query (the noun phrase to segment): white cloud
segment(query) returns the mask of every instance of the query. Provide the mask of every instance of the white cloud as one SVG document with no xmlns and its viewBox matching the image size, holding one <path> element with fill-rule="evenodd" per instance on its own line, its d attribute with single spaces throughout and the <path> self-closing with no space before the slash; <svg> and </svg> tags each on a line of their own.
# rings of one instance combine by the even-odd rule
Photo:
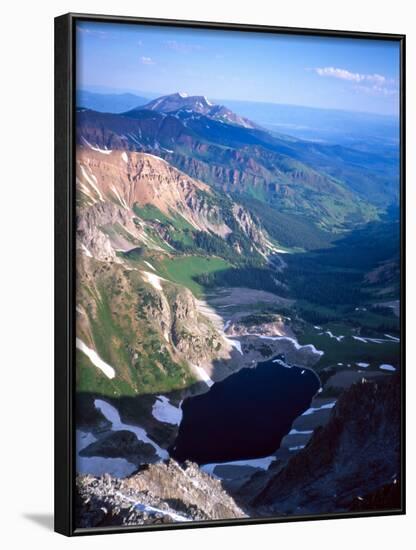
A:
<svg viewBox="0 0 416 550">
<path fill-rule="evenodd" d="M 175 40 L 169 40 L 164 43 L 168 46 L 168 48 L 177 52 L 184 53 L 189 53 L 193 51 L 197 51 L 202 49 L 202 47 L 198 44 L 179 42 Z"/>
<path fill-rule="evenodd" d="M 346 69 L 331 67 L 317 67 L 309 70 L 314 72 L 321 77 L 329 77 L 351 82 L 355 84 L 354 89 L 357 91 L 372 95 L 392 96 L 398 94 L 398 85 L 393 79 L 389 79 L 382 75 L 377 73 L 363 73 L 353 72 Z"/>
<path fill-rule="evenodd" d="M 155 64 L 154 60 L 151 57 L 143 56 L 140 59 L 141 63 L 147 65 L 153 65 Z"/>
<path fill-rule="evenodd" d="M 345 69 L 332 67 L 320 67 L 311 69 L 321 76 L 331 77 L 344 80 L 351 81 L 358 83 L 365 82 L 371 82 L 379 85 L 387 83 L 387 80 L 385 76 L 376 73 L 370 74 L 366 74 L 354 72 Z"/>
<path fill-rule="evenodd" d="M 372 86 L 359 85 L 355 86 L 355 90 L 361 92 L 371 95 L 380 95 L 388 97 L 389 96 L 393 96 L 398 94 L 398 89 L 394 87 L 384 87 L 376 84 Z"/>
</svg>

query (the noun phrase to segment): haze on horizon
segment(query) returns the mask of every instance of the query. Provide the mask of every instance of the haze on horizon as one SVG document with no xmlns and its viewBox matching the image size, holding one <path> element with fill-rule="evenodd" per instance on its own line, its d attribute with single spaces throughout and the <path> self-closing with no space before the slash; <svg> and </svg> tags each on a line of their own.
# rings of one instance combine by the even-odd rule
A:
<svg viewBox="0 0 416 550">
<path fill-rule="evenodd" d="M 246 101 L 281 104 L 399 116 L 399 104 L 400 51 L 398 43 L 374 40 L 330 38 L 194 29 L 95 22 L 78 22 L 77 27 L 77 88 L 147 94 L 151 97 L 184 91 L 190 95 L 205 95 L 212 100 Z"/>
</svg>

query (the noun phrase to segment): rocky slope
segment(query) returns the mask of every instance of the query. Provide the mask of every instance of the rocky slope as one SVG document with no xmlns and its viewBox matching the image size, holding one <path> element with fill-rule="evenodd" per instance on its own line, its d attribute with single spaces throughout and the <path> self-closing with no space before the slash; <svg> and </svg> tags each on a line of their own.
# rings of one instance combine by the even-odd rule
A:
<svg viewBox="0 0 416 550">
<path fill-rule="evenodd" d="M 136 203 L 140 205 L 151 204 L 167 215 L 173 212 L 179 214 L 193 226 L 203 231 L 211 230 L 225 236 L 230 230 L 223 224 L 214 222 L 218 216 L 218 209 L 209 209 L 208 198 L 212 193 L 209 187 L 197 180 L 192 179 L 171 166 L 162 159 L 143 153 L 130 153 L 115 151 L 102 152 L 87 147 L 79 148 L 77 156 L 78 180 L 80 184 L 80 193 L 90 205 L 99 202 L 112 202 L 127 210 L 132 208 Z"/>
<path fill-rule="evenodd" d="M 186 226 L 188 230 L 212 234 L 221 238 L 227 237 L 237 230 L 260 252 L 264 254 L 272 250 L 270 240 L 255 218 L 245 208 L 213 190 L 207 185 L 196 179 L 191 178 L 162 159 L 149 154 L 123 151 L 99 150 L 88 145 L 78 148 L 77 158 L 78 212 L 78 227 L 81 240 L 89 228 L 93 234 L 107 226 L 121 226 L 125 231 L 118 235 L 118 246 L 124 248 L 120 242 L 121 236 L 148 246 L 152 245 L 152 235 L 147 235 L 145 224 L 135 209 L 151 205 L 154 214 L 151 227 L 168 239 L 172 239 L 172 227 L 165 228 L 167 222 L 174 226 Z M 158 213 L 165 215 L 162 222 L 158 217 Z M 153 241 L 153 248 L 157 247 Z M 109 255 L 106 249 L 105 256 Z"/>
<path fill-rule="evenodd" d="M 251 504 L 263 515 L 277 515 L 339 512 L 357 509 L 357 502 L 367 502 L 366 510 L 377 509 L 381 498 L 377 496 L 384 486 L 398 483 L 400 468 L 400 382 L 397 376 L 382 381 L 357 383 L 341 395 L 327 424 L 316 430 L 308 445 L 285 464 L 276 463 L 264 474 L 256 474 L 240 491 L 240 498 L 248 498 Z M 399 507 L 400 502 L 397 497 L 392 504 L 393 509 Z"/>
<path fill-rule="evenodd" d="M 98 478 L 91 476 L 77 476 L 76 523 L 80 528 L 122 525 L 143 525 L 165 523 L 240 518 L 247 515 L 222 488 L 221 483 L 203 472 L 194 464 L 188 462 L 181 466 L 171 460 L 166 463 L 150 465 L 128 478 L 120 480 L 107 475 Z"/>
</svg>

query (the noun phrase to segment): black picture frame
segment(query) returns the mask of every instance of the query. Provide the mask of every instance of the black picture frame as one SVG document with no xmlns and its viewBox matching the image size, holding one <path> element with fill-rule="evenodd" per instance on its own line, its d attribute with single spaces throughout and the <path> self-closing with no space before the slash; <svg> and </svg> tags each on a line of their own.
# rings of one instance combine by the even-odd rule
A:
<svg viewBox="0 0 416 550">
<path fill-rule="evenodd" d="M 316 29 L 294 28 L 213 22 L 191 21 L 69 13 L 55 18 L 55 356 L 55 503 L 54 507 L 55 531 L 66 536 L 72 536 L 189 528 L 210 527 L 334 519 L 357 517 L 384 516 L 405 514 L 405 487 L 406 483 L 405 458 L 405 391 L 406 387 L 405 350 L 406 341 L 405 244 L 405 198 L 406 132 L 405 128 L 406 98 L 405 89 L 406 35 Z M 395 41 L 400 44 L 400 204 L 401 237 L 400 258 L 401 280 L 401 345 L 401 506 L 397 509 L 377 512 L 333 513 L 315 515 L 265 518 L 249 518 L 229 520 L 216 520 L 183 524 L 175 524 L 77 529 L 74 523 L 74 483 L 75 479 L 74 460 L 75 443 L 74 412 L 75 302 L 75 214 L 74 171 L 75 130 L 75 27 L 77 21 L 108 22 L 174 27 L 269 33 L 324 37 Z"/>
</svg>

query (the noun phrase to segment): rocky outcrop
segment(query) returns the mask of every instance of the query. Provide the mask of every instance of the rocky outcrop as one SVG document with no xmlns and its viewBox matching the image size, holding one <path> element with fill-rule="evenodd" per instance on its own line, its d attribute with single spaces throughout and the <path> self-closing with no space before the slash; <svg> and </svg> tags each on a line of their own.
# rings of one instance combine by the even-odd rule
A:
<svg viewBox="0 0 416 550">
<path fill-rule="evenodd" d="M 160 463 L 147 466 L 131 476 L 122 480 L 106 475 L 100 477 L 86 476 L 78 476 L 76 482 L 77 491 L 76 502 L 76 522 L 78 527 L 99 527 L 113 525 L 137 525 L 222 519 L 230 519 L 244 517 L 245 513 L 223 489 L 219 481 L 202 472 L 195 464 L 187 462 L 182 467 L 170 459 L 167 463 Z"/>
<path fill-rule="evenodd" d="M 337 512 L 355 509 L 357 501 L 363 502 L 365 495 L 377 495 L 382 487 L 397 480 L 400 470 L 400 382 L 397 376 L 386 380 L 371 382 L 364 381 L 354 385 L 340 396 L 329 421 L 325 426 L 316 430 L 308 445 L 298 453 L 285 465 L 279 464 L 269 471 L 246 484 L 242 491 L 246 496 L 257 490 L 257 496 L 250 501 L 263 515 L 274 514 L 280 515 Z M 393 507 L 399 507 L 400 503 L 397 498 Z"/>
<path fill-rule="evenodd" d="M 226 357 L 231 346 L 226 343 L 210 319 L 200 313 L 194 296 L 189 289 L 164 281 L 162 293 L 150 288 L 152 299 L 147 299 L 143 307 L 143 313 L 150 324 L 157 327 L 165 342 L 173 347 L 173 352 L 190 363 L 208 363 L 221 357 Z"/>
<path fill-rule="evenodd" d="M 266 236 L 264 231 L 261 228 L 258 220 L 254 220 L 253 216 L 242 206 L 238 204 L 233 204 L 232 210 L 235 220 L 243 233 L 261 252 L 266 253 L 270 247 L 270 243 Z"/>
<path fill-rule="evenodd" d="M 116 250 L 128 250 L 149 240 L 146 236 L 143 228 L 139 223 L 135 223 L 136 218 L 133 211 L 108 199 L 95 201 L 90 204 L 78 205 L 76 218 L 77 238 L 77 244 L 88 256 L 88 252 L 95 259 L 106 262 L 120 261 L 116 255 Z"/>
<path fill-rule="evenodd" d="M 116 254 L 114 249 L 108 236 L 94 226 L 85 227 L 78 232 L 77 248 L 88 257 L 93 257 L 101 261 L 108 262 L 116 261 Z"/>
<path fill-rule="evenodd" d="M 296 336 L 283 316 L 272 314 L 253 314 L 231 320 L 227 329 L 227 334 L 231 336 L 244 336 L 256 334 L 257 335 L 273 337 L 280 336 L 286 336 L 292 338 Z"/>
<path fill-rule="evenodd" d="M 208 318 L 201 315 L 198 310 L 194 296 L 187 288 L 182 288 L 177 290 L 172 306 L 172 318 L 171 333 L 173 343 L 178 352 L 184 355 L 189 362 L 199 364 L 226 355 L 227 346 L 221 335 Z"/>
<path fill-rule="evenodd" d="M 151 463 L 157 461 L 158 457 L 155 453 L 153 446 L 138 440 L 138 439 L 132 432 L 122 430 L 114 432 L 111 432 L 89 445 L 79 452 L 80 456 L 91 457 L 123 458 L 134 464 Z"/>
<path fill-rule="evenodd" d="M 245 235 L 251 239 L 256 242 L 260 242 L 262 235 L 259 229 L 254 223 L 253 219 L 250 213 L 244 208 L 238 204 L 233 204 L 232 211 L 234 216 L 238 224 Z"/>
</svg>

